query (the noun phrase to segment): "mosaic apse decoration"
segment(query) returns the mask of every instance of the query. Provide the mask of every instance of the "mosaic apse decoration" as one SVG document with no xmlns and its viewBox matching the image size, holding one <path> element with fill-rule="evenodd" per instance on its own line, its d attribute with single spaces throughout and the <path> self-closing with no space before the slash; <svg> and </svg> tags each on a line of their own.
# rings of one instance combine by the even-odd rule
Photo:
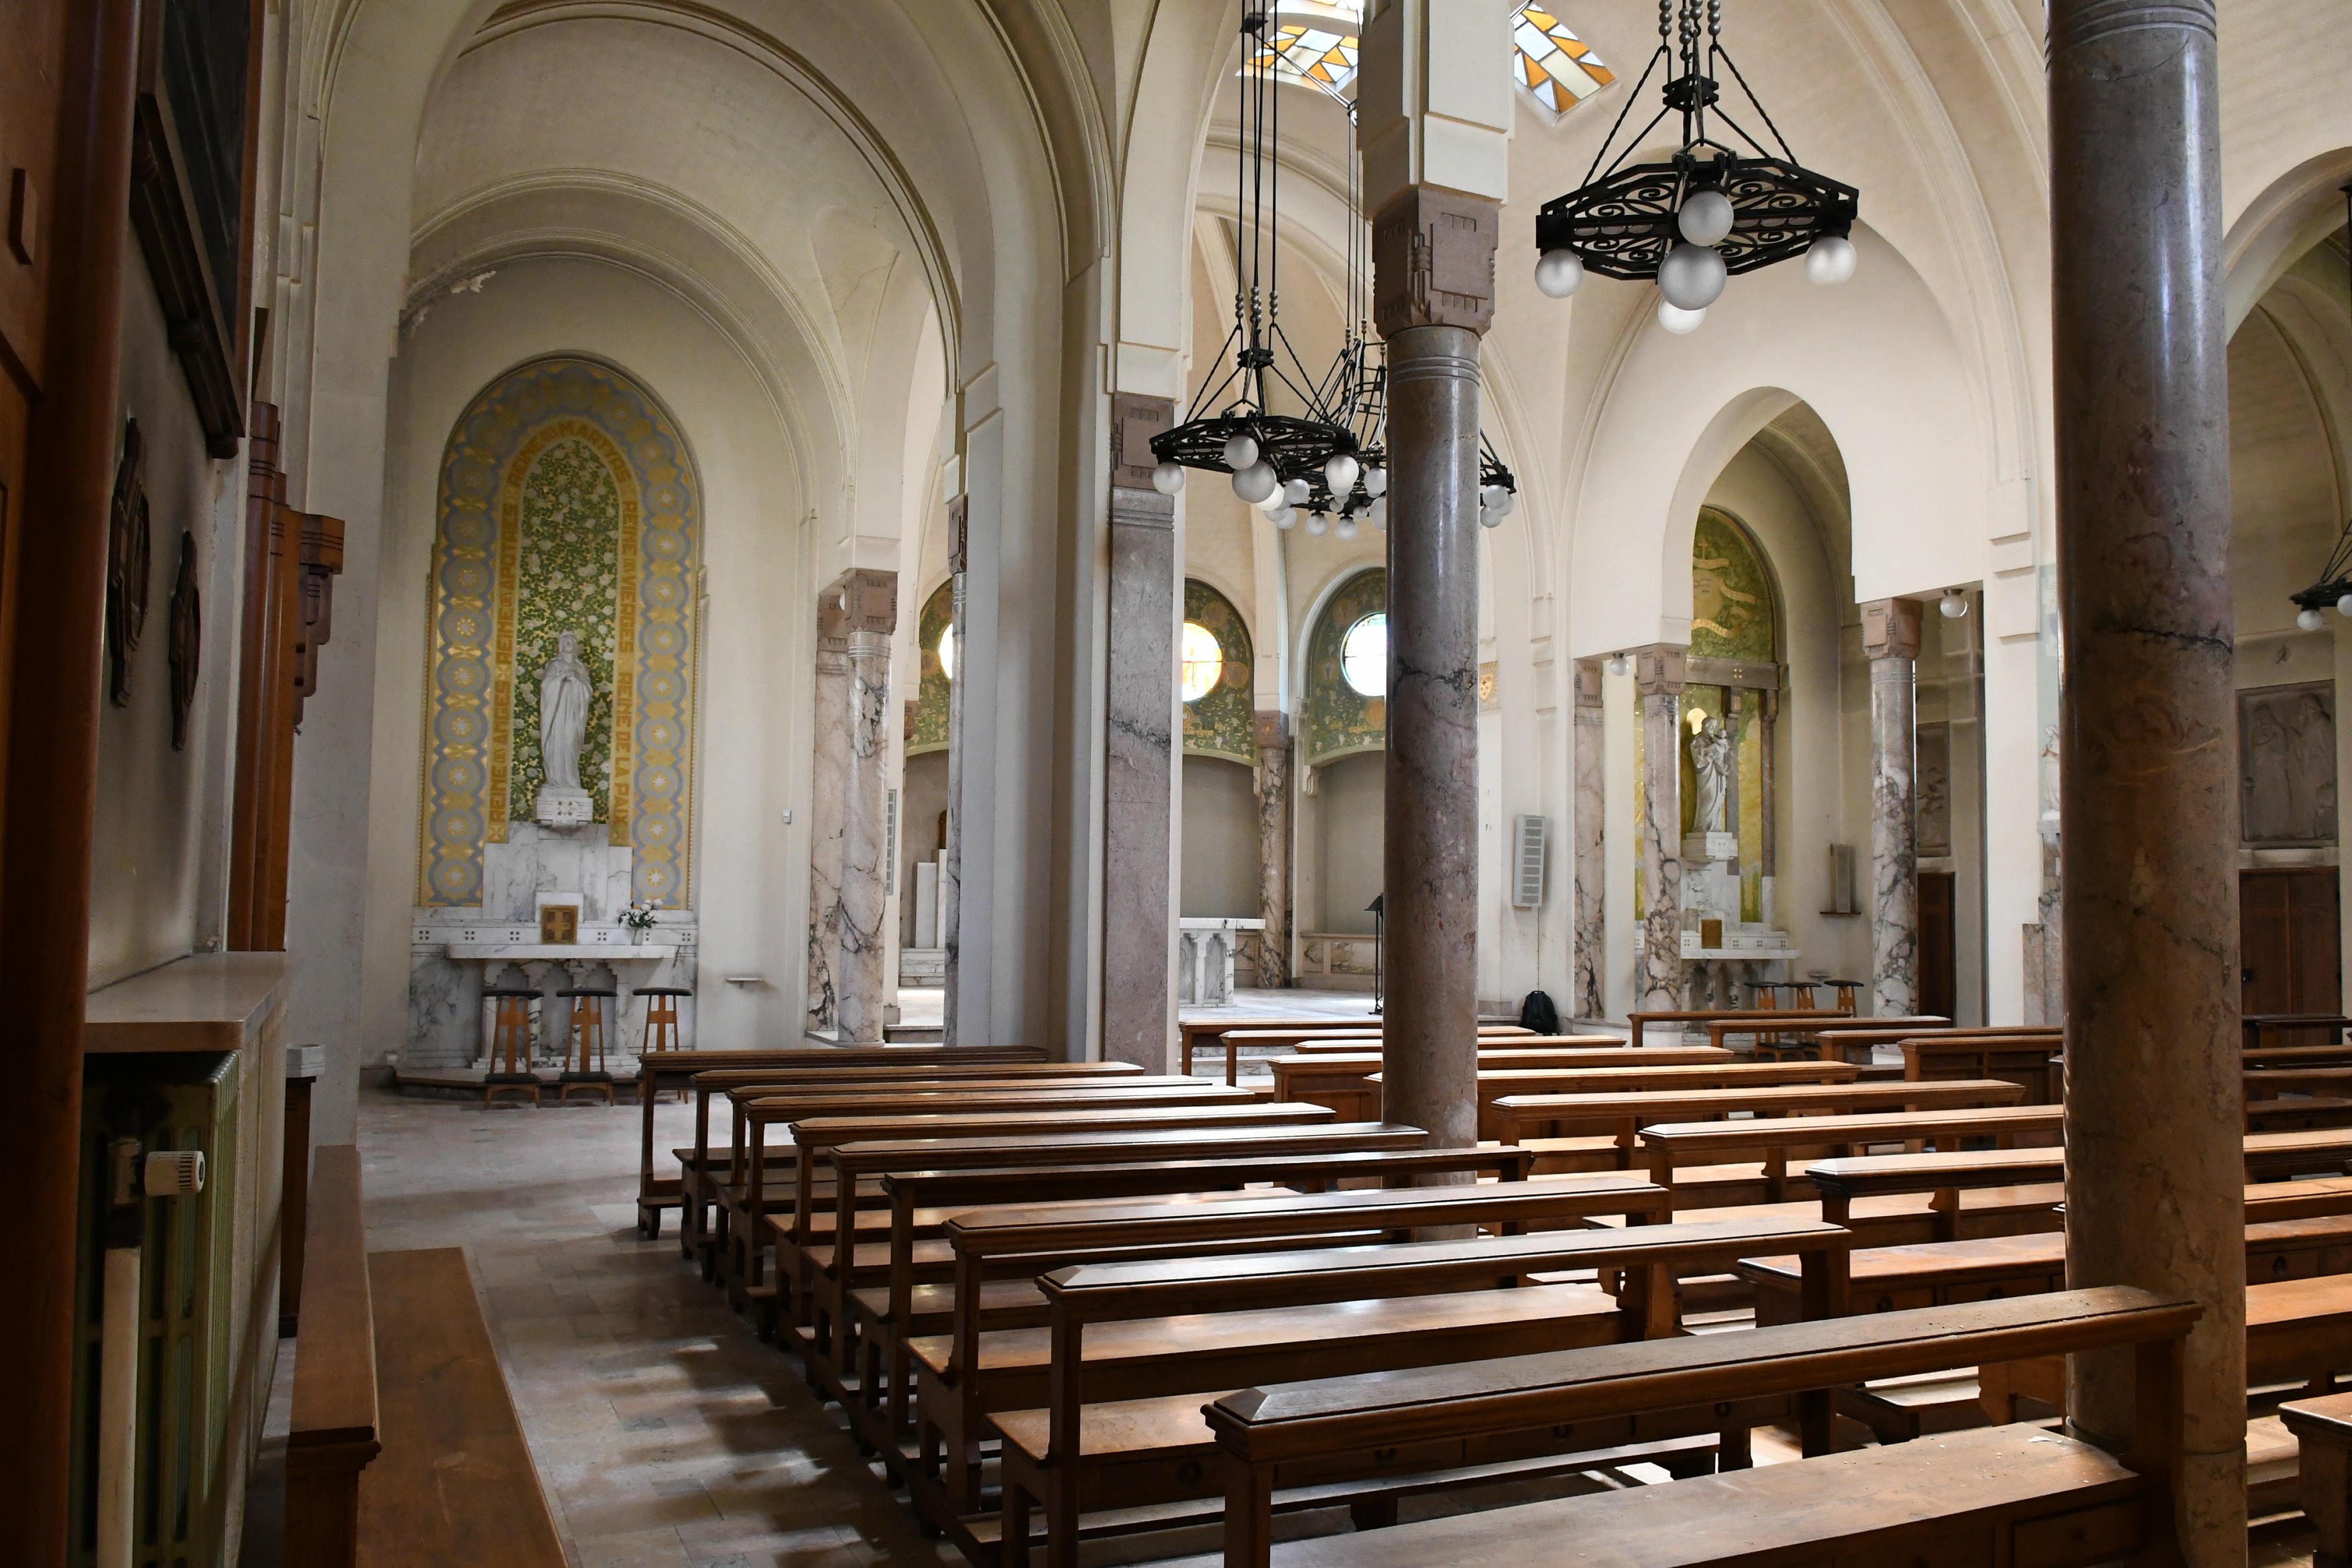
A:
<svg viewBox="0 0 2352 1568">
<path fill-rule="evenodd" d="M 671 418 L 644 389 L 608 366 L 564 357 L 530 362 L 493 382 L 461 415 L 444 451 L 430 581 L 419 904 L 467 907 L 482 902 L 482 845 L 506 841 L 509 821 L 530 818 L 539 786 L 539 674 L 563 631 L 576 632 L 595 687 L 580 772 L 614 844 L 634 847 L 634 896 L 681 909 L 690 904 L 691 812 L 697 675 L 700 498 L 691 457 Z"/>
<path fill-rule="evenodd" d="M 1183 706 L 1182 753 L 1218 758 L 1253 767 L 1257 763 L 1253 684 L 1255 659 L 1252 639 L 1239 611 L 1223 593 L 1202 581 L 1188 578 L 1185 582 L 1184 621 L 1205 628 L 1215 639 L 1221 658 L 1216 678 L 1206 692 Z"/>
<path fill-rule="evenodd" d="M 948 749 L 950 739 L 950 683 L 940 657 L 940 640 L 953 623 L 953 583 L 951 579 L 941 583 L 922 604 L 918 622 L 919 674 L 917 695 L 905 738 L 905 755 L 909 757 Z"/>
</svg>

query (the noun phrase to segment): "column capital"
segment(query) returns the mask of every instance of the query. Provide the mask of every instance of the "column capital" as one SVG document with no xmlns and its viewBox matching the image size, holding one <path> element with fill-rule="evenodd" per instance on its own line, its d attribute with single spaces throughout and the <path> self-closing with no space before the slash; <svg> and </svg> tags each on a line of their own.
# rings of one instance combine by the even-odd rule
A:
<svg viewBox="0 0 2352 1568">
<path fill-rule="evenodd" d="M 961 579 L 966 570 L 968 539 L 969 497 L 961 494 L 947 502 L 950 548 L 950 573 L 952 578 Z"/>
<path fill-rule="evenodd" d="M 1254 716 L 1255 743 L 1260 751 L 1289 750 L 1292 741 L 1287 715 L 1278 710 L 1257 711 Z"/>
<path fill-rule="evenodd" d="M 1637 691 L 1642 695 L 1679 694 L 1685 684 L 1687 651 L 1684 646 L 1662 643 L 1631 651 Z"/>
<path fill-rule="evenodd" d="M 819 637 L 845 637 L 854 632 L 895 632 L 898 614 L 898 572 L 858 567 L 845 571 L 820 593 L 819 601 Z"/>
<path fill-rule="evenodd" d="M 1398 193 L 1373 218 L 1374 315 L 1376 328 L 1385 340 L 1416 327 L 1448 326 L 1483 334 L 1492 323 L 1500 207 L 1496 200 L 1430 185 L 1414 185 Z"/>
<path fill-rule="evenodd" d="M 1597 658 L 1578 659 L 1574 664 L 1574 706 L 1578 710 L 1599 709 L 1603 706 L 1602 685 L 1603 661 Z"/>
<path fill-rule="evenodd" d="M 1111 437 L 1112 486 L 1116 488 L 1138 489 L 1157 494 L 1152 486 L 1152 473 L 1158 461 L 1150 445 L 1153 437 L 1173 427 L 1175 405 L 1171 398 L 1122 392 L 1112 394 Z"/>
<path fill-rule="evenodd" d="M 1922 642 L 1922 607 L 1916 599 L 1890 598 L 1866 602 L 1861 606 L 1864 652 L 1872 660 L 1888 658 L 1916 659 Z"/>
</svg>

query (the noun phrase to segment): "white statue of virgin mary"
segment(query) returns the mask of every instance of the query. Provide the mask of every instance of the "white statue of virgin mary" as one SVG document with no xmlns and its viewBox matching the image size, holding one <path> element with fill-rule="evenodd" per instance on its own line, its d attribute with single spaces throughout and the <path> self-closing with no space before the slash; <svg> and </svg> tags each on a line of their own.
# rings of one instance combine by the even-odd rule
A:
<svg viewBox="0 0 2352 1568">
<path fill-rule="evenodd" d="M 543 773 L 541 816 L 547 818 L 547 798 L 581 797 L 584 795 L 579 774 L 579 760 L 584 741 L 593 687 L 589 671 L 579 655 L 579 635 L 568 630 L 560 634 L 556 655 L 543 667 L 541 679 L 540 736 Z M 569 818 L 572 812 L 551 813 Z"/>
</svg>

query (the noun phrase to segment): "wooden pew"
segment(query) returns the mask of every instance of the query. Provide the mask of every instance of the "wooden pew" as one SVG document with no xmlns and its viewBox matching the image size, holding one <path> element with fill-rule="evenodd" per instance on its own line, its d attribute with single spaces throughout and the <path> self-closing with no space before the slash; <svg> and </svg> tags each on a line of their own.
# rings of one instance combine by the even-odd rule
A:
<svg viewBox="0 0 2352 1568">
<path fill-rule="evenodd" d="M 1368 1013 L 1356 1016 L 1307 1015 L 1219 1018 L 1221 1019 L 1180 1020 L 1180 1073 L 1189 1076 L 1192 1074 L 1196 1051 L 1203 1044 L 1216 1042 L 1229 1030 L 1269 1029 L 1327 1029 L 1338 1032 L 1376 1028 L 1376 1020 Z"/>
<path fill-rule="evenodd" d="M 1962 1139 L 1990 1136 L 2008 1145 L 2019 1138 L 2053 1138 L 2063 1134 L 2063 1114 L 2060 1107 L 2013 1105 L 1917 1111 L 1863 1112 L 1846 1115 L 1761 1117 L 1748 1120 L 1650 1124 L 1638 1134 L 1651 1181 L 1667 1189 L 1675 1209 L 1685 1207 L 1677 1174 L 1694 1166 L 1721 1165 L 1727 1155 L 1764 1155 L 1762 1201 L 1774 1204 L 1789 1197 L 1786 1165 L 1793 1152 L 1835 1146 L 1856 1150 L 1881 1144 L 1935 1141 L 1947 1145 Z M 1810 1166 L 1807 1182 L 1823 1196 L 1822 1218 L 1845 1226 L 1853 1219 L 1850 1199 L 1840 1193 L 1832 1207 L 1830 1187 L 1811 1181 L 1813 1173 L 1846 1163 L 1834 1159 Z M 1908 1197 L 1921 1189 L 1900 1188 Z"/>
<path fill-rule="evenodd" d="M 782 1090 L 819 1083 L 903 1082 L 918 1077 L 943 1082 L 992 1078 L 1011 1082 L 1051 1082 L 1144 1078 L 1139 1068 L 1126 1062 L 1049 1063 L 1045 1062 L 951 1063 L 932 1061 L 911 1070 L 896 1064 L 850 1064 L 828 1067 L 720 1069 L 695 1074 L 688 1082 L 695 1107 L 695 1140 L 690 1148 L 672 1151 L 681 1165 L 683 1206 L 680 1225 L 680 1255 L 692 1260 L 714 1244 L 705 1227 L 710 1205 L 716 1201 L 716 1186 L 740 1152 L 740 1128 L 736 1126 L 730 1140 L 734 1152 L 722 1160 L 712 1155 L 710 1119 L 712 1096 L 763 1083 Z M 713 1277 L 715 1264 L 705 1257 L 705 1279 Z"/>
<path fill-rule="evenodd" d="M 1646 1010 L 1628 1013 L 1629 1043 L 1637 1049 L 1643 1045 L 1646 1026 L 1652 1023 L 1709 1023 L 1718 1020 L 1730 1020 L 1740 1032 L 1752 1032 L 1753 1028 L 1774 1033 L 1782 1026 L 1853 1018 L 1851 1008 L 1832 1009 Z"/>
<path fill-rule="evenodd" d="M 1853 1015 L 1841 1013 L 1823 1018 L 1803 1019 L 1790 1029 L 1777 1030 L 1766 1030 L 1748 1020 L 1722 1018 L 1709 1020 L 1706 1026 L 1709 1045 L 1724 1046 L 1730 1035 L 1775 1033 L 1794 1038 L 1769 1044 L 1759 1043 L 1759 1054 L 1769 1052 L 1783 1056 L 1803 1047 L 1818 1031 L 1834 1025 L 1843 1026 L 1853 1021 Z M 1939 1015 L 1915 1015 L 1872 1020 L 1882 1025 L 1918 1031 L 1949 1029 L 1951 1020 Z"/>
<path fill-rule="evenodd" d="M 638 1228 L 647 1238 L 658 1237 L 662 1212 L 683 1206 L 683 1189 L 675 1179 L 657 1176 L 655 1156 L 655 1107 L 662 1091 L 687 1089 L 698 1072 L 731 1068 L 778 1068 L 856 1064 L 919 1065 L 935 1059 L 959 1062 L 1045 1061 L 1043 1049 L 1025 1047 L 917 1047 L 784 1048 L 767 1051 L 704 1051 L 650 1052 L 643 1056 L 638 1093 L 641 1114 Z"/>
<path fill-rule="evenodd" d="M 1897 1047 L 1913 1038 L 2000 1039 L 2029 1035 L 2057 1037 L 2058 1030 L 2044 1026 L 2000 1026 L 1957 1028 L 1947 1022 L 1924 1027 L 1911 1019 L 1873 1020 L 1865 1023 L 1855 1021 L 1821 1029 L 1810 1034 L 1810 1042 L 1822 1060 L 1844 1060 L 1869 1066 L 1876 1046 Z"/>
<path fill-rule="evenodd" d="M 2327 1043 L 2344 1043 L 2347 1028 L 2352 1028 L 2352 1017 L 2326 1014 L 2245 1014 L 2241 1017 L 2244 1045 L 2249 1051 L 2270 1045 L 2275 1037 L 2288 1037 L 2283 1043 L 2296 1043 L 2299 1036 L 2325 1031 Z"/>
<path fill-rule="evenodd" d="M 994 1140 L 1041 1134 L 1128 1134 L 1167 1129 L 1197 1141 L 1278 1126 L 1332 1124 L 1334 1115 L 1325 1107 L 1256 1103 L 1159 1106 L 1081 1105 L 1059 1110 L 886 1113 L 872 1115 L 804 1116 L 790 1123 L 793 1164 L 791 1211 L 795 1218 L 790 1257 L 779 1256 L 780 1277 L 799 1290 L 811 1282 L 817 1165 L 838 1145 L 892 1139 L 933 1141 Z M 760 1282 L 760 1259 L 766 1239 L 755 1223 L 768 1206 L 766 1125 L 750 1144 L 745 1178 L 726 1196 L 742 1220 L 736 1233 L 742 1241 L 729 1252 L 730 1301 L 740 1311 L 772 1293 Z M 843 1173 L 836 1163 L 835 1193 L 840 1245 L 854 1247 L 859 1196 L 856 1176 Z M 795 1322 L 806 1322 L 801 1299 L 788 1301 Z"/>
<path fill-rule="evenodd" d="M 2334 1394 L 2282 1405 L 2278 1416 L 2298 1442 L 2299 1501 L 2317 1537 L 2313 1568 L 2352 1568 L 2352 1394 Z"/>
<path fill-rule="evenodd" d="M 1936 1035 L 1905 1040 L 1899 1046 L 1904 1061 L 1903 1077 L 1908 1082 L 1937 1082 L 1957 1079 L 2004 1079 L 2022 1086 L 2031 1103 L 2056 1105 L 2063 1102 L 2060 1081 L 2063 1062 L 2054 1055 L 2063 1046 L 2062 1037 L 2053 1034 L 1999 1037 L 1981 1035 Z"/>
<path fill-rule="evenodd" d="M 1500 1138 L 1504 1124 L 1494 1107 L 1502 1097 L 1535 1094 L 1658 1092 L 1683 1089 L 1770 1088 L 1791 1085 L 1851 1083 L 1857 1076 L 1857 1069 L 1843 1063 L 1753 1061 L 1717 1047 L 1725 1060 L 1675 1064 L 1608 1061 L 1557 1067 L 1546 1064 L 1487 1066 L 1482 1061 L 1476 1075 L 1479 1134 L 1482 1138 Z M 1644 1049 L 1643 1058 L 1666 1054 Z"/>
<path fill-rule="evenodd" d="M 1043 1272 L 1100 1261 L 1216 1264 L 1254 1249 L 1268 1251 L 1270 1268 L 1293 1267 L 1303 1249 L 1402 1240 L 1401 1233 L 1437 1227 L 1481 1226 L 1505 1231 L 1610 1214 L 1653 1218 L 1659 1194 L 1636 1176 L 1609 1175 L 1452 1186 L 1307 1194 L 1264 1192 L 1232 1201 L 1187 1205 L 1031 1207 L 965 1214 L 949 1227 L 956 1270 L 950 1332 L 912 1342 L 923 1459 L 915 1486 L 918 1503 L 968 1531 L 980 1503 L 980 1442 L 984 1416 L 1044 1396 L 1053 1317 L 1036 1278 Z M 1258 1312 L 1221 1324 L 1203 1348 L 1212 1357 L 1271 1354 L 1246 1342 L 1270 1326 Z M 1491 1313 L 1502 1336 L 1544 1334 L 1526 1325 L 1527 1312 Z M 1177 1340 L 1201 1338 L 1189 1312 L 1168 1329 Z M 1014 1291 L 991 1293 L 986 1281 L 1011 1268 Z M 1465 1333 L 1458 1311 L 1440 1332 Z M 1274 1334 L 1297 1336 L 1292 1329 L 1273 1324 Z"/>
<path fill-rule="evenodd" d="M 904 1083 L 829 1084 L 789 1093 L 770 1093 L 771 1085 L 730 1092 L 736 1114 L 750 1155 L 719 1187 L 721 1277 L 742 1283 L 755 1296 L 761 1286 L 756 1220 L 775 1205 L 765 1186 L 771 1129 L 811 1118 L 875 1118 L 961 1113 L 1000 1117 L 1213 1107 L 1257 1107 L 1258 1102 L 1246 1092 L 1186 1080 L 1123 1079 L 1078 1083 L 1007 1084 L 989 1079 L 948 1085 L 927 1080 Z M 805 1241 L 812 1226 L 820 1232 L 829 1228 L 830 1210 L 819 1206 L 794 1227 L 796 1239 Z"/>
<path fill-rule="evenodd" d="M 1566 1559 L 1545 1543 L 1607 1543 L 1587 1560 L 1661 1568 L 1932 1563 L 1937 1568 L 2073 1568 L 2120 1559 L 2172 1539 L 2172 1490 L 2181 1460 L 2181 1343 L 2202 1312 L 2195 1303 L 2116 1287 L 1827 1323 L 1804 1323 L 1349 1379 L 1290 1383 L 1220 1397 L 1205 1412 L 1227 1466 L 1226 1568 L 1268 1568 L 1276 1489 L 1286 1478 L 1386 1451 L 1468 1450 L 1482 1441 L 1534 1430 L 1608 1428 L 1653 1413 L 1774 1397 L 1805 1401 L 1807 1459 L 1762 1469 L 1505 1508 L 1300 1544 L 1280 1553 L 1287 1568 L 1381 1568 Z M 2029 1423 L 1830 1455 L 1825 1389 L 2012 1356 L 2042 1356 L 2121 1346 L 2136 1350 L 2137 1397 L 2132 1446 L 2122 1458 Z"/>
<path fill-rule="evenodd" d="M 372 1253 L 368 1268 L 377 1304 L 377 1361 L 381 1389 L 383 1454 L 362 1479 L 360 1521 L 365 1568 L 446 1568 L 452 1564 L 497 1564 L 500 1568 L 565 1568 L 566 1561 L 461 1249 L 445 1249 Z"/>
<path fill-rule="evenodd" d="M 1299 1054 L 1270 1060 L 1275 1098 L 1327 1104 L 1345 1117 L 1378 1116 L 1381 1102 L 1376 1080 L 1384 1068 L 1384 1059 L 1376 1051 L 1344 1054 L 1308 1053 L 1302 1048 Z M 1480 1071 L 1522 1067 L 1546 1069 L 1641 1065 L 1654 1067 L 1702 1065 L 1737 1061 L 1733 1053 L 1703 1048 L 1646 1049 L 1637 1060 L 1620 1042 L 1613 1047 L 1550 1049 L 1480 1049 L 1476 1057 Z"/>
<path fill-rule="evenodd" d="M 1612 1034 L 1541 1035 L 1526 1032 L 1508 1034 L 1482 1030 L 1477 1038 L 1479 1055 L 1607 1050 L 1622 1051 L 1630 1048 L 1624 1038 Z M 1321 1035 L 1297 1041 L 1288 1049 L 1297 1055 L 1381 1055 L 1381 1036 L 1375 1031 L 1349 1035 Z"/>
<path fill-rule="evenodd" d="M 1675 1275 L 1720 1268 L 1784 1236 L 1808 1258 L 1818 1316 L 1837 1316 L 1829 1258 L 1850 1239 L 1837 1228 L 1809 1221 L 1727 1221 L 1712 1226 L 1654 1225 L 1174 1261 L 1085 1265 L 1047 1273 L 1040 1281 L 1048 1301 L 1046 1402 L 1043 1409 L 1000 1410 L 988 1419 L 1003 1438 L 1004 1563 L 1016 1568 L 1024 1562 L 1031 1505 L 1045 1515 L 1051 1568 L 1076 1568 L 1081 1513 L 1089 1501 L 1157 1500 L 1185 1488 L 1168 1462 L 1211 1441 L 1197 1398 L 1264 1379 L 1269 1372 L 1332 1376 L 1675 1333 Z M 1631 1282 L 1616 1302 L 1595 1291 L 1591 1310 L 1571 1306 L 1580 1286 L 1492 1287 L 1532 1275 L 1586 1268 L 1624 1269 Z M 1214 1471 L 1203 1466 L 1191 1484 L 1196 1495 L 1214 1495 Z"/>
<path fill-rule="evenodd" d="M 1276 1051 L 1294 1050 L 1303 1044 L 1320 1042 L 1358 1045 L 1376 1053 L 1383 1035 L 1378 1025 L 1360 1028 L 1301 1027 L 1248 1027 L 1227 1030 L 1222 1040 L 1226 1052 L 1224 1082 L 1230 1086 L 1238 1083 L 1237 1066 L 1242 1048 L 1248 1047 Z M 1561 1037 L 1538 1037 L 1519 1025 L 1475 1025 L 1480 1041 Z"/>
<path fill-rule="evenodd" d="M 1804 1084 L 1757 1089 L 1699 1089 L 1583 1094 L 1502 1096 L 1494 1103 L 1502 1142 L 1528 1142 L 1529 1129 L 1551 1124 L 1568 1129 L 1565 1136 L 1536 1140 L 1541 1171 L 1554 1159 L 1565 1163 L 1591 1157 L 1591 1147 L 1580 1147 L 1577 1128 L 1613 1128 L 1613 1141 L 1600 1155 L 1609 1166 L 1630 1168 L 1635 1153 L 1636 1131 L 1643 1124 L 1725 1117 L 1746 1111 L 1759 1115 L 1851 1113 L 1903 1109 L 1918 1110 L 2016 1104 L 2024 1092 L 2015 1085 L 1995 1080 L 1946 1083 Z"/>
<path fill-rule="evenodd" d="M 359 1555 L 360 1479 L 382 1449 L 374 1328 L 361 1193 L 361 1160 L 355 1145 L 318 1147 L 310 1191 L 305 1241 L 305 1309 L 293 1382 L 291 1423 L 286 1448 L 285 1562 L 321 1568 L 354 1568 Z"/>
<path fill-rule="evenodd" d="M 1534 1160 L 1523 1150 L 1490 1146 L 1472 1149 L 1387 1148 L 1302 1155 L 1286 1152 L 1236 1157 L 1150 1160 L 1122 1165 L 894 1171 L 879 1177 L 891 1210 L 887 1286 L 851 1291 L 845 1311 L 854 1326 L 858 1359 L 857 1404 L 844 1403 L 854 1414 L 887 1406 L 887 1424 L 862 1434 L 889 1459 L 898 1435 L 905 1431 L 911 1375 L 906 1345 L 916 1335 L 950 1333 L 956 1287 L 930 1271 L 943 1254 L 919 1255 L 921 1230 L 917 1217 L 926 1211 L 994 1210 L 1094 1198 L 1111 1203 L 1171 1197 L 1241 1197 L 1241 1189 L 1261 1184 L 1309 1192 L 1333 1190 L 1339 1183 L 1372 1181 L 1389 1188 L 1430 1176 L 1496 1175 L 1505 1182 L 1525 1181 Z M 836 1397 L 846 1396 L 846 1359 L 822 1377 Z M 1042 1295 L 1026 1286 L 1018 1299 L 1042 1306 Z"/>
<path fill-rule="evenodd" d="M 2251 1048 L 2242 1052 L 2242 1061 L 2246 1069 L 2289 1068 L 2302 1066 L 2333 1066 L 2352 1064 L 2352 1043 Z"/>
</svg>

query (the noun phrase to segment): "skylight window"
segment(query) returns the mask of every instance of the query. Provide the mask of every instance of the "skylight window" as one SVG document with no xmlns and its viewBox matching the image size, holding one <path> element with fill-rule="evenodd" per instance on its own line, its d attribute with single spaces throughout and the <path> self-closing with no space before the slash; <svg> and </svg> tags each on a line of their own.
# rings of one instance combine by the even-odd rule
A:
<svg viewBox="0 0 2352 1568">
<path fill-rule="evenodd" d="M 1294 0 L 1286 5 L 1276 2 L 1277 17 L 1271 37 L 1276 80 L 1314 88 L 1340 101 L 1349 101 L 1359 68 L 1360 45 L 1357 28 L 1361 14 L 1360 0 Z M 1522 0 L 1512 15 L 1516 82 L 1555 120 L 1615 78 L 1598 55 L 1566 25 L 1549 5 Z"/>
<path fill-rule="evenodd" d="M 1599 57 L 1544 5 L 1522 4 L 1514 17 L 1514 70 L 1517 83 L 1556 120 L 1588 96 L 1616 79 Z"/>
</svg>

